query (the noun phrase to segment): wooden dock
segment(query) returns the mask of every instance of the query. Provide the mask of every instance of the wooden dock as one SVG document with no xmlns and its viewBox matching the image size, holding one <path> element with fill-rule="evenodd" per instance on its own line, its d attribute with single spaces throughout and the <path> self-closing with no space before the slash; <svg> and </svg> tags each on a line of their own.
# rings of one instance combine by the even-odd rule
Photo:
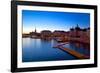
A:
<svg viewBox="0 0 100 73">
<path fill-rule="evenodd" d="M 82 54 L 71 49 L 60 46 L 56 46 L 55 48 L 58 48 L 66 52 L 67 52 L 72 55 L 76 57 L 76 58 L 83 59 L 89 58 L 87 57 Z"/>
</svg>

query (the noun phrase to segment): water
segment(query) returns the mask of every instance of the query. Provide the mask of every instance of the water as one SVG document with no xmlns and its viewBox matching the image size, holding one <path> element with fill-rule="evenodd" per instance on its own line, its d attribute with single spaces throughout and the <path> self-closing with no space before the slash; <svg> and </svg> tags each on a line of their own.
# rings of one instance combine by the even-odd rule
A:
<svg viewBox="0 0 100 73">
<path fill-rule="evenodd" d="M 84 47 L 85 46 L 78 47 L 74 44 L 70 43 L 68 44 L 63 45 L 63 47 L 69 48 L 78 52 L 86 56 L 89 56 L 90 54 L 90 50 Z"/>
<path fill-rule="evenodd" d="M 22 61 L 25 62 L 31 62 L 46 61 L 50 61 L 65 60 L 72 60 L 76 59 L 76 58 L 68 53 L 65 52 L 59 49 L 55 48 L 52 47 L 57 44 L 57 42 L 53 40 L 49 41 L 47 41 L 39 39 L 25 38 L 23 38 L 23 42 L 22 47 L 23 45 L 22 54 Z"/>
</svg>

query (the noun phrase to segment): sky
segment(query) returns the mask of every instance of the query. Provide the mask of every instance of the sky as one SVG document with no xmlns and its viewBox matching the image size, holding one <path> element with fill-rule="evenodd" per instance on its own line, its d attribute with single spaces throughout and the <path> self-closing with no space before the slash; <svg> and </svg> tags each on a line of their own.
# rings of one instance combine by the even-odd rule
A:
<svg viewBox="0 0 100 73">
<path fill-rule="evenodd" d="M 74 27 L 78 24 L 81 28 L 86 28 L 90 26 L 90 14 L 88 13 L 81 13 L 77 12 L 79 13 L 73 12 L 60 12 L 46 11 L 42 11 L 28 10 L 23 10 L 22 13 L 22 19 L 23 29 L 23 33 L 28 33 L 35 30 L 36 27 L 37 32 L 41 32 L 43 30 L 49 30 L 53 32 L 54 30 L 58 30 L 69 31 L 70 29 L 70 28 Z"/>
</svg>

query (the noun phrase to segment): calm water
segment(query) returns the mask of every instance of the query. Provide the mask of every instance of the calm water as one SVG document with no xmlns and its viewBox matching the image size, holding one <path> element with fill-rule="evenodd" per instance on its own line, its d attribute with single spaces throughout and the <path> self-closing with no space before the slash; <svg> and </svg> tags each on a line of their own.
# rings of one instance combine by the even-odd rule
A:
<svg viewBox="0 0 100 73">
<path fill-rule="evenodd" d="M 55 48 L 52 47 L 57 44 L 57 42 L 53 40 L 49 41 L 47 41 L 39 39 L 25 38 L 23 38 L 23 42 L 22 57 L 22 61 L 25 62 L 30 62 L 45 61 L 49 61 L 64 60 L 72 60 L 77 59 L 75 57 L 59 49 Z"/>
<path fill-rule="evenodd" d="M 74 45 L 76 44 L 71 44 L 73 43 L 69 44 L 63 45 L 64 47 L 69 48 L 78 52 L 84 55 L 89 56 L 90 54 L 90 50 L 85 48 L 84 46 L 78 47 Z"/>
</svg>

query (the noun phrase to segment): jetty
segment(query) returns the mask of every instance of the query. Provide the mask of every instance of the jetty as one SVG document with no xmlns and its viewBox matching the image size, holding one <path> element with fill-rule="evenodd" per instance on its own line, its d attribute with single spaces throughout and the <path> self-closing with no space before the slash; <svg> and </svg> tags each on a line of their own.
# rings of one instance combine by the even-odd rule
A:
<svg viewBox="0 0 100 73">
<path fill-rule="evenodd" d="M 87 59 L 88 57 L 89 56 L 84 56 L 84 55 L 74 50 L 67 48 L 64 47 L 60 45 L 58 45 L 53 48 L 58 48 L 74 56 L 79 59 Z"/>
</svg>

